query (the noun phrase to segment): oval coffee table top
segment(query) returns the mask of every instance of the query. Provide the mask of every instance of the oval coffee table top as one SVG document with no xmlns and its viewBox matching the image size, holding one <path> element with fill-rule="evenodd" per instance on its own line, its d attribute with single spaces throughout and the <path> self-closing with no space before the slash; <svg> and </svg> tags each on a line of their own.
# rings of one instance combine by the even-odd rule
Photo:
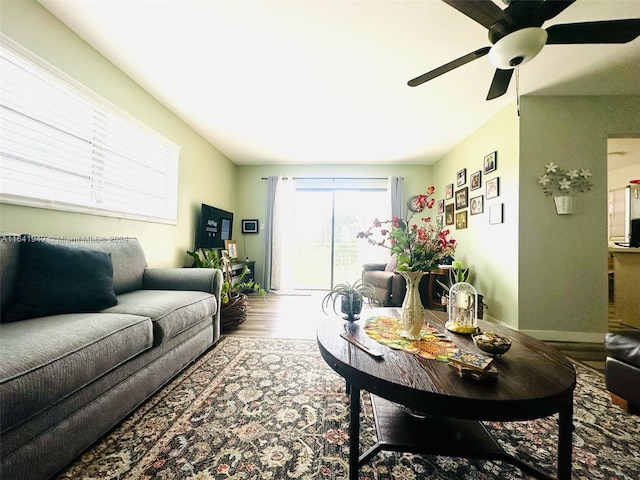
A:
<svg viewBox="0 0 640 480">
<path fill-rule="evenodd" d="M 369 337 L 364 330 L 365 319 L 376 316 L 389 316 L 398 318 L 400 313 L 398 308 L 373 308 L 362 311 L 362 319 L 356 322 L 348 322 L 337 316 L 329 317 L 318 326 L 317 339 L 321 353 L 326 362 L 350 384 L 417 411 L 429 414 L 479 420 L 509 421 L 534 419 L 553 414 L 571 404 L 576 381 L 575 369 L 565 356 L 555 349 L 536 339 L 508 328 L 479 320 L 480 331 L 491 331 L 509 337 L 512 342 L 511 349 L 503 356 L 494 360 L 493 365 L 500 372 L 496 381 L 477 381 L 459 377 L 456 371 L 443 362 L 425 359 L 403 351 L 391 349 L 378 343 Z M 452 333 L 445 329 L 446 313 L 427 309 L 425 321 L 452 340 L 459 349 L 472 352 L 483 353 L 474 345 L 470 336 Z M 376 359 L 343 339 L 340 334 L 349 332 L 360 342 L 376 350 L 386 352 L 381 359 Z"/>
</svg>

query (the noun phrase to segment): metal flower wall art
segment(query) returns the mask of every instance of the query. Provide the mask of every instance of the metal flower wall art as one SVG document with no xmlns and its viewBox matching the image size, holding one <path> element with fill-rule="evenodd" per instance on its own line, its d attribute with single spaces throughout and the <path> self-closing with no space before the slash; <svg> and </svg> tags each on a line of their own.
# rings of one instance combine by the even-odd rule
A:
<svg viewBox="0 0 640 480">
<path fill-rule="evenodd" d="M 545 195 L 554 197 L 557 214 L 571 214 L 575 212 L 575 193 L 584 192 L 590 190 L 592 186 L 589 178 L 593 174 L 587 169 L 575 169 L 569 170 L 563 169 L 552 162 L 545 165 L 545 173 L 538 178 L 538 182 L 542 187 Z"/>
<path fill-rule="evenodd" d="M 545 171 L 543 175 L 538 178 L 538 183 L 542 185 L 545 195 L 550 196 L 561 196 L 565 195 L 574 196 L 579 192 L 589 191 L 592 185 L 588 178 L 592 175 L 589 169 L 579 169 L 568 170 L 562 169 L 557 165 L 551 162 L 545 166 Z"/>
</svg>

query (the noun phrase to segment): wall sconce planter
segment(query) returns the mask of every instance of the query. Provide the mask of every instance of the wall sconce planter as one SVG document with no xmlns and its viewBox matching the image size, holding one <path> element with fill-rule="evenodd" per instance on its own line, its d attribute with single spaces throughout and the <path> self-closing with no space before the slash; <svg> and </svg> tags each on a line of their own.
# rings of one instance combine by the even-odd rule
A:
<svg viewBox="0 0 640 480">
<path fill-rule="evenodd" d="M 554 200 L 556 208 L 557 214 L 562 215 L 567 214 L 571 214 L 575 213 L 575 208 L 576 198 L 572 196 L 554 196 Z"/>
<path fill-rule="evenodd" d="M 566 170 L 560 168 L 552 162 L 546 165 L 544 174 L 538 178 L 538 183 L 541 185 L 546 196 L 553 196 L 557 214 L 561 215 L 572 214 L 575 212 L 575 193 L 589 191 L 592 185 L 589 180 L 591 174 L 588 169 L 580 169 Z"/>
</svg>

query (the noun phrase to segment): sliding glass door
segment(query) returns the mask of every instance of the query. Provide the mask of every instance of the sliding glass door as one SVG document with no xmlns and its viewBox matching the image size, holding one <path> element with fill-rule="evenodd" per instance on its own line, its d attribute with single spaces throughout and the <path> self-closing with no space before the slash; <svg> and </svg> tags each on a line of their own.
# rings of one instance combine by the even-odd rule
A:
<svg viewBox="0 0 640 480">
<path fill-rule="evenodd" d="M 375 218 L 386 219 L 389 215 L 389 197 L 386 190 L 302 189 L 296 191 L 294 229 L 294 289 L 328 289 L 337 283 L 348 282 L 352 283 L 361 277 L 362 265 L 367 262 L 386 261 L 389 256 L 385 249 L 369 245 L 365 242 L 356 238 L 357 232 L 367 229 Z"/>
</svg>

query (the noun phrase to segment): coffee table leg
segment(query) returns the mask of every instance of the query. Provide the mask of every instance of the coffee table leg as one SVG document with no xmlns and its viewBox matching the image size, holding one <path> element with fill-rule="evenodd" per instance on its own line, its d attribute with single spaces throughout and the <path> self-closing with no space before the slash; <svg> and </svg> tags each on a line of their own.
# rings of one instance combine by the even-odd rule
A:
<svg viewBox="0 0 640 480">
<path fill-rule="evenodd" d="M 567 407 L 559 411 L 558 424 L 558 462 L 557 466 L 558 470 L 558 480 L 571 480 L 572 458 L 573 417 L 573 401 Z"/>
<path fill-rule="evenodd" d="M 358 480 L 359 462 L 359 425 L 361 405 L 360 404 L 360 389 L 350 384 L 350 427 L 349 431 L 350 439 L 349 462 L 349 480 Z"/>
</svg>

